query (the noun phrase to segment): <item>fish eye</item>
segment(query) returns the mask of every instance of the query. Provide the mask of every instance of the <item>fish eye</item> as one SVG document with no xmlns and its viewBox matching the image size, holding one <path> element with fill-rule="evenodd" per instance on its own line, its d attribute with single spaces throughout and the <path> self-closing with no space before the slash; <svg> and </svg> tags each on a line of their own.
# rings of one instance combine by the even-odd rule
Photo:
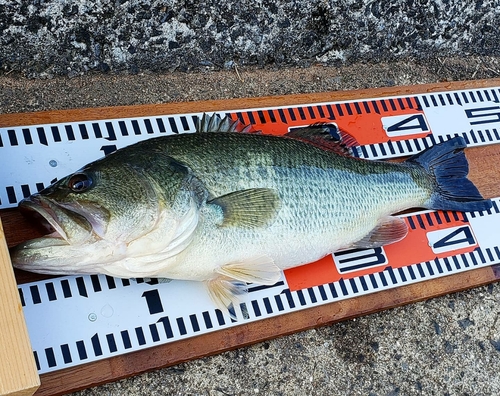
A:
<svg viewBox="0 0 500 396">
<path fill-rule="evenodd" d="M 74 192 L 79 193 L 87 191 L 92 185 L 92 180 L 88 175 L 81 173 L 80 174 L 76 174 L 71 177 L 68 182 L 68 187 Z"/>
</svg>

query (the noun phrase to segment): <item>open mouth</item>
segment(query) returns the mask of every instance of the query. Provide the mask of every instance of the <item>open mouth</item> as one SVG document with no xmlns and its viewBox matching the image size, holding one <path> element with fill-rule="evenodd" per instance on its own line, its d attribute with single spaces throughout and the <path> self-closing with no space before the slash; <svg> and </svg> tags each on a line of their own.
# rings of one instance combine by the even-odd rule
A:
<svg viewBox="0 0 500 396">
<path fill-rule="evenodd" d="M 33 195 L 20 202 L 19 208 L 24 215 L 32 218 L 50 233 L 43 238 L 53 238 L 58 240 L 67 244 L 71 244 L 79 240 L 86 239 L 92 232 L 92 226 L 84 217 L 57 204 L 51 200 L 41 195 Z"/>
<path fill-rule="evenodd" d="M 34 195 L 21 201 L 19 205 L 19 209 L 25 216 L 33 219 L 50 233 L 44 237 L 62 238 L 68 243 L 68 238 L 64 230 L 57 220 L 58 217 L 56 213 L 58 209 L 54 209 L 55 205 L 48 200 L 43 198 L 42 196 Z"/>
</svg>

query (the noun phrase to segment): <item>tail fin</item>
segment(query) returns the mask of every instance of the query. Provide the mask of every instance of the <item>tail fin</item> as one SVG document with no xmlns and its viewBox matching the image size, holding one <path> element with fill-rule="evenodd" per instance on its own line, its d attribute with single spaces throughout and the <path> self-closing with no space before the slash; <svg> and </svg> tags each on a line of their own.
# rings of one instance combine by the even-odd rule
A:
<svg viewBox="0 0 500 396">
<path fill-rule="evenodd" d="M 424 168 L 436 181 L 436 188 L 426 206 L 430 209 L 450 210 L 461 211 L 480 211 L 489 209 L 492 205 L 491 201 L 483 198 L 474 184 L 466 178 L 469 169 L 467 160 L 463 151 L 466 146 L 465 140 L 461 137 L 456 137 L 445 142 L 436 145 L 408 159 L 407 162 L 417 164 Z"/>
</svg>

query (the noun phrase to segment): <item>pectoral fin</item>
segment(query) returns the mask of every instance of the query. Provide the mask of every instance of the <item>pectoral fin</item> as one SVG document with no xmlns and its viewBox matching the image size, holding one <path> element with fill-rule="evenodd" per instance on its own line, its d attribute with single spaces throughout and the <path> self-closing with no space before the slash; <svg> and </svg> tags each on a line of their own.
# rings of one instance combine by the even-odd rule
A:
<svg viewBox="0 0 500 396">
<path fill-rule="evenodd" d="M 362 239 L 350 246 L 350 248 L 371 248 L 378 247 L 392 243 L 397 242 L 405 237 L 409 231 L 406 223 L 403 219 L 393 216 L 389 216 L 381 220 L 377 226 L 366 236 Z"/>
<path fill-rule="evenodd" d="M 222 208 L 224 218 L 222 226 L 239 226 L 251 228 L 262 227 L 271 224 L 274 220 L 281 206 L 281 202 L 277 192 L 275 190 L 267 188 L 257 188 L 251 189 L 236 191 L 209 201 L 209 203 L 218 205 Z"/>
</svg>

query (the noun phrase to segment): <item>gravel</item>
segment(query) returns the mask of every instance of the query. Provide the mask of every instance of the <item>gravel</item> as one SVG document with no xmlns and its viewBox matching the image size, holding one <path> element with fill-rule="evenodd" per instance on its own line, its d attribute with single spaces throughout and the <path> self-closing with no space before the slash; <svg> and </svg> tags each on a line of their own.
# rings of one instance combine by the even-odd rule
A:
<svg viewBox="0 0 500 396">
<path fill-rule="evenodd" d="M 370 1 L 366 0 L 244 0 L 234 1 L 154 0 L 40 0 L 22 1 L 0 0 L 0 69 L 6 73 L 15 71 L 29 77 L 77 76 L 91 72 L 123 72 L 134 74 L 141 72 L 194 71 L 207 68 L 222 70 L 237 66 L 307 67 L 316 64 L 339 66 L 364 61 L 377 62 L 410 59 L 424 61 L 437 56 L 499 56 L 500 52 L 497 42 L 500 28 L 500 4 L 494 0 L 463 1 L 399 0 Z"/>
</svg>

